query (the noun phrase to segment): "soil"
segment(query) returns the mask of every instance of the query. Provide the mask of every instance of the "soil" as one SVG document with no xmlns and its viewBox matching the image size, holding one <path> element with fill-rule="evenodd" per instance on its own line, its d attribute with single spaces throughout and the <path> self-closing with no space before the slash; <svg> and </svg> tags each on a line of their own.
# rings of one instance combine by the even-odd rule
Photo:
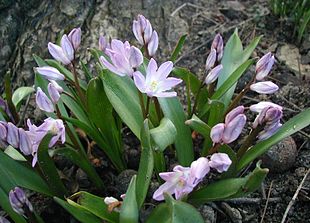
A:
<svg viewBox="0 0 310 223">
<path fill-rule="evenodd" d="M 132 19 L 139 13 L 144 14 L 151 22 L 160 35 L 160 51 L 156 59 L 166 61 L 181 34 L 188 34 L 186 43 L 176 65 L 186 67 L 201 77 L 204 71 L 204 63 L 208 54 L 212 39 L 216 33 L 220 32 L 226 41 L 237 27 L 240 37 L 245 45 L 249 43 L 254 36 L 264 35 L 252 57 L 264 55 L 268 50 L 275 54 L 277 60 L 270 78 L 282 88 L 279 92 L 270 96 L 262 96 L 252 93 L 248 94 L 242 103 L 247 106 L 261 100 L 271 100 L 283 106 L 284 110 L 283 122 L 310 106 L 310 74 L 306 69 L 304 73 L 297 72 L 285 62 L 279 60 L 279 49 L 290 43 L 299 49 L 302 65 L 310 65 L 310 34 L 306 35 L 301 45 L 297 45 L 292 35 L 293 26 L 287 21 L 280 21 L 269 12 L 267 0 L 244 0 L 240 1 L 196 0 L 189 1 L 181 0 L 131 0 L 127 1 L 102 0 L 78 1 L 68 0 L 42 1 L 38 0 L 22 1 L 15 1 L 0 1 L 0 18 L 7 18 L 0 20 L 1 39 L 0 56 L 0 82 L 3 75 L 8 69 L 12 70 L 14 87 L 33 84 L 33 73 L 32 69 L 35 65 L 31 55 L 35 53 L 43 57 L 49 57 L 46 48 L 48 41 L 54 42 L 62 30 L 69 31 L 72 27 L 81 26 L 83 31 L 82 49 L 80 57 L 85 61 L 89 61 L 90 57 L 86 47 L 97 47 L 99 34 L 107 35 L 111 38 L 118 38 L 135 42 L 131 29 Z M 263 222 L 280 222 L 288 205 L 304 176 L 310 167 L 310 127 L 296 134 L 288 141 L 295 140 L 295 149 L 289 151 L 293 154 L 278 154 L 271 157 L 277 165 L 277 171 L 269 174 L 262 189 L 242 199 L 231 201 L 209 203 L 198 208 L 207 222 L 260 222 L 263 215 Z M 93 148 L 94 161 L 98 171 L 108 186 L 106 191 L 96 191 L 82 171 L 60 157 L 55 158 L 58 167 L 61 171 L 65 182 L 72 192 L 80 190 L 87 190 L 101 196 L 112 196 L 119 197 L 126 189 L 132 175 L 136 173 L 139 156 L 139 142 L 127 128 L 123 131 L 126 154 L 126 159 L 131 170 L 127 170 L 119 175 L 113 169 L 99 148 Z M 51 200 L 36 194 L 32 194 L 31 201 L 47 223 L 66 222 L 77 222 Z M 308 177 L 287 217 L 286 222 L 310 222 L 310 177 Z M 38 120 L 42 119 L 42 114 L 31 106 L 27 116 Z M 246 73 L 238 85 L 237 89 L 241 90 L 253 71 Z M 152 207 L 147 205 L 141 215 L 141 222 L 144 222 Z M 154 191 L 159 184 L 155 179 L 151 185 L 150 191 Z M 269 190 L 270 198 L 264 217 L 263 214 Z M 199 149 L 200 142 L 197 136 L 196 148 Z M 172 167 L 176 161 L 170 161 L 168 166 Z M 148 202 L 153 202 L 149 193 Z M 277 163 L 282 158 L 283 162 Z"/>
</svg>

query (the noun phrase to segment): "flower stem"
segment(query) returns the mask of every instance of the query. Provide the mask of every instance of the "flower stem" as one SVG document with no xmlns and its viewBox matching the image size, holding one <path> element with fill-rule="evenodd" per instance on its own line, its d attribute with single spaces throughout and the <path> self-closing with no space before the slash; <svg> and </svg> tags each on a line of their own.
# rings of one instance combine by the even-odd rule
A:
<svg viewBox="0 0 310 223">
<path fill-rule="evenodd" d="M 200 86 L 195 96 L 195 100 L 193 108 L 191 114 L 189 118 L 190 118 L 194 115 L 192 114 L 195 114 L 197 107 L 199 98 L 201 91 L 204 86 L 204 82 L 201 82 Z"/>
<path fill-rule="evenodd" d="M 239 161 L 240 159 L 245 153 L 251 145 L 255 141 L 258 134 L 263 130 L 263 126 L 258 126 L 257 128 L 253 129 L 252 130 L 250 134 L 248 136 L 245 141 L 239 149 L 237 153 L 237 157 Z"/>
<path fill-rule="evenodd" d="M 144 103 L 143 95 L 139 90 L 138 92 L 139 98 L 141 110 L 142 111 L 143 119 L 145 120 L 147 117 L 146 111 Z"/>
<path fill-rule="evenodd" d="M 81 87 L 80 86 L 78 77 L 75 64 L 76 63 L 72 62 L 70 67 L 74 77 L 74 84 L 76 88 L 78 96 L 79 96 L 85 108 L 87 108 L 86 99 L 85 95 L 82 91 Z"/>
<path fill-rule="evenodd" d="M 208 151 L 208 155 L 211 155 L 219 151 L 217 150 L 220 148 L 221 144 L 219 143 L 215 143 L 217 144 L 214 144 L 212 148 Z"/>
<path fill-rule="evenodd" d="M 157 98 L 155 97 L 152 99 L 154 100 L 155 108 L 157 115 L 158 119 L 158 123 L 159 123 L 163 116 L 161 111 L 159 102 Z"/>
</svg>

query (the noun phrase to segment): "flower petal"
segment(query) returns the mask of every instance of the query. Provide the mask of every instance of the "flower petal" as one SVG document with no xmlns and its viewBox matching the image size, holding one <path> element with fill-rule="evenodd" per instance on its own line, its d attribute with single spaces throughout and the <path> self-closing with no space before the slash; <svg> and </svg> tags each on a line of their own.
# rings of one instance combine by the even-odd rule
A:
<svg viewBox="0 0 310 223">
<path fill-rule="evenodd" d="M 134 82 L 136 86 L 139 90 L 140 92 L 145 93 L 146 93 L 145 90 L 145 78 L 141 72 L 139 71 L 137 71 L 133 73 Z"/>
<path fill-rule="evenodd" d="M 226 125 L 224 130 L 222 139 L 224 143 L 228 144 L 234 141 L 238 138 L 241 133 L 244 126 L 246 122 L 246 117 L 244 114 L 240 114 L 238 115 Z"/>
</svg>

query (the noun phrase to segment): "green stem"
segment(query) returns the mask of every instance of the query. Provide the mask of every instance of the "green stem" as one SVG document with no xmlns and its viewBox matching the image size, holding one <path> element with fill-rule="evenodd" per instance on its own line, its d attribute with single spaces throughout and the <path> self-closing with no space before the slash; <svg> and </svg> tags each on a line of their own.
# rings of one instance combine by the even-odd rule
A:
<svg viewBox="0 0 310 223">
<path fill-rule="evenodd" d="M 190 116 L 192 112 L 191 109 L 191 99 L 190 88 L 191 84 L 190 86 L 190 81 L 188 81 L 188 85 L 186 87 L 186 93 L 187 101 L 187 105 L 188 119 L 192 118 Z"/>
<path fill-rule="evenodd" d="M 158 177 L 159 175 L 159 173 L 167 171 L 166 170 L 166 164 L 163 152 L 161 151 L 154 151 L 154 168 L 159 181 L 161 182 L 162 180 Z"/>
<path fill-rule="evenodd" d="M 14 121 L 15 124 L 19 122 L 19 116 L 14 105 L 12 101 L 12 91 L 10 81 L 10 76 L 8 71 L 5 76 L 5 91 L 6 99 L 8 106 L 9 109 L 12 114 Z"/>
<path fill-rule="evenodd" d="M 73 62 L 72 62 L 70 67 L 74 77 L 74 84 L 76 88 L 76 89 L 81 101 L 85 108 L 87 108 L 86 99 L 85 94 L 83 93 L 79 83 L 78 75 L 76 69 L 75 63 Z"/>
<path fill-rule="evenodd" d="M 138 92 L 140 104 L 141 109 L 144 120 L 147 118 L 146 109 L 145 108 L 143 95 L 139 90 Z"/>
<path fill-rule="evenodd" d="M 216 84 L 216 82 L 214 82 L 210 84 L 208 88 L 208 95 L 210 99 L 214 93 Z"/>
<path fill-rule="evenodd" d="M 241 157 L 245 154 L 248 149 L 253 143 L 256 139 L 257 135 L 262 131 L 264 127 L 262 126 L 258 126 L 257 128 L 253 129 L 252 130 L 250 134 L 248 136 L 245 141 L 239 149 L 237 153 L 237 157 L 239 161 Z"/>
<path fill-rule="evenodd" d="M 219 151 L 217 150 L 220 148 L 221 144 L 219 143 L 215 143 L 217 144 L 213 145 L 213 147 L 208 151 L 208 155 L 211 155 Z"/>
<path fill-rule="evenodd" d="M 147 96 L 146 109 L 146 115 L 148 118 L 149 114 L 150 100 L 150 99 L 151 98 Z"/>
<path fill-rule="evenodd" d="M 201 82 L 200 86 L 195 96 L 195 100 L 194 104 L 193 109 L 189 118 L 190 118 L 195 114 L 197 107 L 200 94 L 202 89 L 204 85 L 204 82 Z"/>
<path fill-rule="evenodd" d="M 157 98 L 155 97 L 152 99 L 154 100 L 155 108 L 158 119 L 158 123 L 160 123 L 160 119 L 161 120 L 163 116 L 161 111 L 159 102 Z"/>
</svg>

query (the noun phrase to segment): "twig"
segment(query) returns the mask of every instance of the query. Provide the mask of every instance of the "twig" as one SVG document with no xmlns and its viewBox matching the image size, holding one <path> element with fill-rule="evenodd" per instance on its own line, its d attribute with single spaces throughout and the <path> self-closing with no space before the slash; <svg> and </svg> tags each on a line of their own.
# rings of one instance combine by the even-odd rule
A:
<svg viewBox="0 0 310 223">
<path fill-rule="evenodd" d="M 233 198 L 235 199 L 230 199 L 225 201 L 225 202 L 234 204 L 238 205 L 239 204 L 259 204 L 266 200 L 267 199 L 257 198 Z M 269 198 L 269 202 L 278 202 L 282 200 L 282 198 L 280 197 L 275 197 L 273 198 Z"/>
<path fill-rule="evenodd" d="M 273 185 L 273 181 L 271 181 L 271 182 L 268 193 L 266 202 L 263 213 L 261 219 L 260 223 L 263 223 L 264 216 L 265 216 L 268 205 L 270 198 L 271 190 Z"/>
<path fill-rule="evenodd" d="M 288 205 L 286 209 L 282 219 L 281 222 L 282 223 L 284 223 L 286 219 L 289 212 L 289 211 L 295 202 L 296 199 L 307 177 L 310 172 L 310 167 L 307 172 L 303 178 L 296 191 L 294 195 Z"/>
</svg>

